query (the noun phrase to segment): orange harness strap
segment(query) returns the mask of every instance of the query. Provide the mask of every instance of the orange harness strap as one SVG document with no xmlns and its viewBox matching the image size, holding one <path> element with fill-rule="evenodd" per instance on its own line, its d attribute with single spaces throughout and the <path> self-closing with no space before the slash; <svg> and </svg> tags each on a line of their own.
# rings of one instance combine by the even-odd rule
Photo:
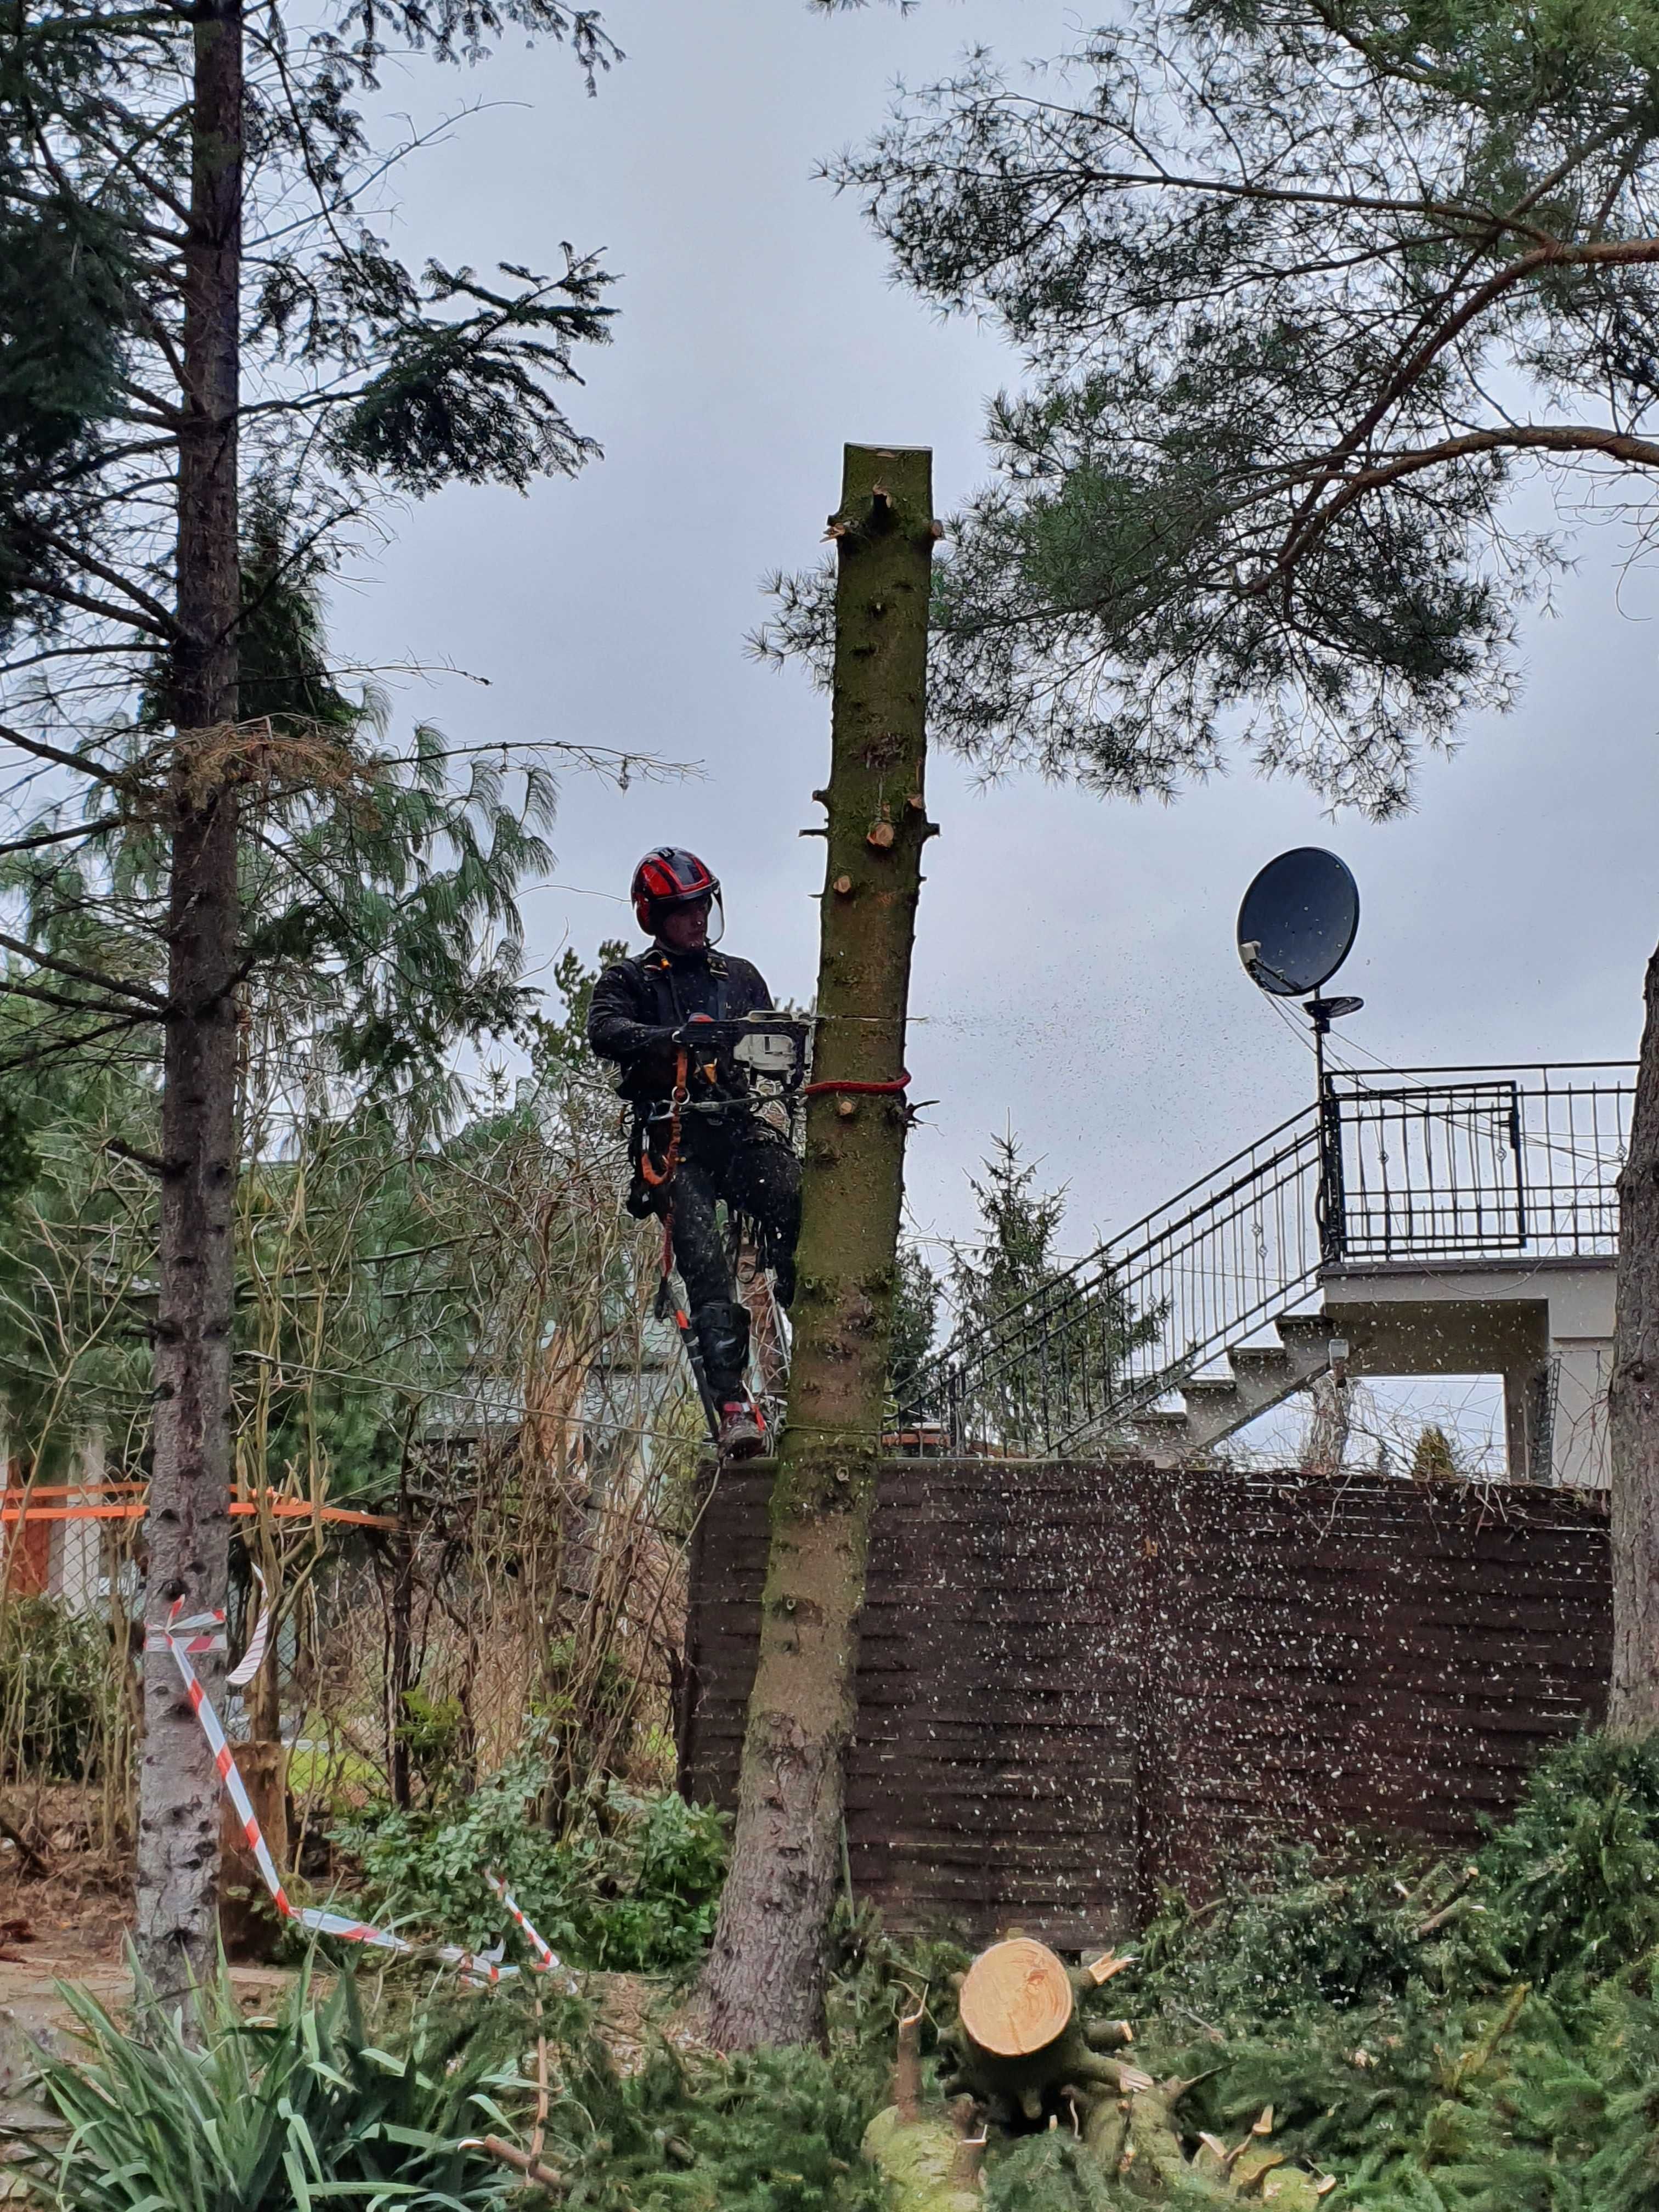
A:
<svg viewBox="0 0 1659 2212">
<path fill-rule="evenodd" d="M 689 1066 L 689 1049 L 683 1046 L 678 1050 L 674 1087 L 672 1095 L 669 1140 L 660 1170 L 652 1163 L 648 1137 L 641 1152 L 640 1162 L 641 1176 L 650 1188 L 660 1189 L 671 1184 L 678 1167 L 681 1137 L 681 1113 L 690 1094 L 686 1080 Z"/>
</svg>

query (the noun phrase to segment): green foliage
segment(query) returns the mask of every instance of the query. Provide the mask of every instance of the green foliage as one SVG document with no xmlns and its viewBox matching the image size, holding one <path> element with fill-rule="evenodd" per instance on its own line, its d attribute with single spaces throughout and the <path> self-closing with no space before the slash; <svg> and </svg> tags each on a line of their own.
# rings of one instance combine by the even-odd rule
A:
<svg viewBox="0 0 1659 2212">
<path fill-rule="evenodd" d="M 908 1239 L 902 1240 L 897 1250 L 890 1345 L 889 1391 L 901 1410 L 905 1409 L 937 1334 L 943 1284 L 918 1247 Z"/>
<path fill-rule="evenodd" d="M 63 1985 L 85 2045 L 82 2053 L 43 2058 L 37 2094 L 70 2133 L 7 2130 L 21 2144 L 36 2196 L 64 2212 L 306 2212 L 318 2202 L 408 2206 L 410 2212 L 466 2212 L 502 2202 L 520 2184 L 467 2137 L 514 2130 L 498 2100 L 517 2087 L 522 2019 L 511 2042 L 501 2033 L 509 2017 L 476 2007 L 448 2015 L 423 2004 L 393 2051 L 371 2037 L 349 1970 L 324 1995 L 314 1989 L 307 1964 L 274 2021 L 246 2020 L 225 1974 L 190 2003 L 169 2008 L 140 1981 L 137 1996 L 142 2031 L 126 2030 L 82 1989 Z"/>
<path fill-rule="evenodd" d="M 1288 1850 L 1260 1884 L 1230 1893 L 1218 1910 L 1193 1913 L 1180 1896 L 1168 1896 L 1139 1945 L 1144 1974 L 1160 1996 L 1216 2025 L 1245 2022 L 1251 2027 L 1315 2008 L 1391 2003 L 1421 1972 L 1423 1956 L 1414 1932 L 1429 1911 L 1418 1899 L 1420 1881 L 1402 1880 L 1404 1868 L 1394 1863 L 1366 1863 L 1355 1840 L 1352 1865 L 1337 1870 L 1321 1863 L 1310 1847 Z"/>
<path fill-rule="evenodd" d="M 1519 1978 L 1561 1997 L 1643 1966 L 1659 1948 L 1659 1739 L 1624 1745 L 1600 1735 L 1586 1736 L 1541 1763 L 1514 1816 L 1494 1832 L 1478 1855 L 1470 1907 L 1456 1922 L 1455 1954 L 1458 1972 L 1472 1984 L 1494 1988 Z"/>
<path fill-rule="evenodd" d="M 595 1070 L 594 1056 L 586 1041 L 586 1024 L 594 988 L 605 969 L 624 957 L 629 949 L 624 940 L 602 940 L 594 963 L 590 967 L 573 946 L 567 946 L 553 966 L 551 981 L 562 1007 L 557 1016 L 537 1014 L 531 1024 L 533 1066 L 543 1080 L 553 1076 L 592 1079 Z"/>
<path fill-rule="evenodd" d="M 605 2212 L 883 2212 L 885 2193 L 876 2172 L 859 2160 L 863 2130 L 883 2094 L 883 2076 L 846 2054 L 799 2047 L 693 2064 L 670 2049 L 659 2048 L 639 2074 L 623 2081 L 597 2053 L 568 2081 L 570 2103 L 592 2116 L 592 2132 L 584 2140 L 569 2138 L 557 2161 L 573 2179 L 569 2203 Z"/>
<path fill-rule="evenodd" d="M 1425 1425 L 1415 1442 L 1408 1470 L 1410 1480 L 1419 1484 L 1455 1480 L 1460 1471 L 1455 1453 L 1442 1426 L 1432 1424 Z"/>
<path fill-rule="evenodd" d="M 413 1775 L 421 1783 L 430 1797 L 453 1776 L 465 1736 L 466 1716 L 459 1699 L 451 1697 L 434 1701 L 416 1686 L 403 1692 L 403 1710 L 397 1724 L 398 1740 L 406 1749 Z"/>
<path fill-rule="evenodd" d="M 996 2160 L 986 2171 L 984 2196 L 987 2212 L 1109 2212 L 1121 2200 L 1094 2160 L 1071 2136 L 1052 2132 L 1033 2136 Z"/>
<path fill-rule="evenodd" d="M 826 165 L 834 185 L 857 197 L 902 280 L 937 308 L 992 321 L 1023 357 L 1024 384 L 990 406 L 994 479 L 949 526 L 951 557 L 936 566 L 929 717 L 945 739 L 994 769 L 1019 761 L 1111 793 L 1168 794 L 1241 749 L 1263 769 L 1301 775 L 1329 799 L 1386 815 L 1407 804 L 1415 759 L 1470 711 L 1510 699 L 1516 615 L 1562 557 L 1555 541 L 1518 532 L 1505 504 L 1527 472 L 1578 465 L 1589 513 L 1602 469 L 1659 469 L 1659 265 L 1648 185 L 1659 137 L 1652 7 L 1479 1 L 1149 0 L 1091 29 L 1048 67 L 1006 68 L 981 46 L 945 81 L 905 94 L 871 144 Z M 762 650 L 825 654 L 830 593 L 823 574 L 785 580 Z"/>
<path fill-rule="evenodd" d="M 1003 1365 L 991 1377 L 975 1380 L 966 1402 L 984 1436 L 1016 1449 L 1030 1437 L 1034 1419 L 1040 1434 L 1083 1424 L 1105 1395 L 1119 1367 L 1133 1352 L 1158 1341 L 1162 1310 L 1138 1315 L 1109 1276 L 1054 1300 L 1048 1317 L 1054 1344 L 1044 1366 L 1041 1407 L 1028 1406 L 1026 1381 L 1018 1366 Z M 990 1335 L 1005 1313 L 1063 1278 L 1064 1263 L 1053 1249 L 1066 1214 L 1066 1190 L 1040 1191 L 1033 1186 L 1040 1163 L 1023 1160 L 1019 1139 L 1011 1130 L 995 1139 L 981 1180 L 969 1178 L 981 1222 L 978 1237 L 951 1245 L 948 1290 L 956 1330 L 968 1341 Z M 1056 1395 L 1069 1376 L 1077 1398 L 1075 1422 L 1067 1419 Z"/>
<path fill-rule="evenodd" d="M 1632 1747 L 1588 1735 L 1542 1761 L 1516 1813 L 1463 1864 L 1361 1860 L 1345 1869 L 1319 1868 L 1305 1852 L 1288 1857 L 1272 1879 L 1200 1915 L 1170 1899 L 1146 1936 L 1135 2006 L 1145 2063 L 1201 2079 L 1182 2108 L 1182 2124 L 1235 2139 L 1265 2104 L 1275 2108 L 1275 2144 L 1301 2161 L 1340 2173 L 1345 2187 L 1331 2202 L 1376 2212 L 1638 2212 L 1659 2192 L 1659 2025 L 1651 1975 L 1659 1951 L 1659 1739 Z"/>
<path fill-rule="evenodd" d="M 34 1138 L 33 1116 L 12 1096 L 0 1091 L 0 1221 L 11 1212 L 16 1200 L 35 1182 L 40 1170 L 40 1157 Z"/>
<path fill-rule="evenodd" d="M 359 247 L 362 270 L 344 272 L 343 289 L 368 310 L 366 355 L 380 362 L 340 424 L 335 453 L 343 466 L 379 475 L 400 489 L 421 496 L 452 482 L 507 483 L 522 491 L 540 474 L 574 474 L 600 450 L 594 440 L 578 434 L 550 395 L 552 383 L 577 380 L 571 356 L 574 344 L 606 342 L 611 310 L 601 303 L 609 278 L 593 258 L 568 252 L 565 270 L 551 280 L 513 264 L 501 264 L 514 288 L 507 291 L 480 284 L 469 269 L 451 271 L 430 263 L 421 286 L 389 257 Z"/>
<path fill-rule="evenodd" d="M 489 2132 L 522 2143 L 530 2105 L 529 2056 L 538 2033 L 546 2034 L 552 2091 L 543 2157 L 568 2179 L 568 2203 L 595 2212 L 884 2212 L 884 2187 L 858 2154 L 864 2127 L 884 2093 L 890 2039 L 891 1991 L 872 1996 L 881 2020 L 875 2034 L 842 2036 L 835 2051 L 769 2051 L 726 2061 L 651 2042 L 641 2066 L 624 2075 L 592 2028 L 588 2009 L 553 1979 L 457 1998 L 417 2000 L 407 2027 L 366 2022 L 351 1972 L 319 1998 L 307 1966 L 276 2021 L 245 2021 L 224 1978 L 191 2011 L 167 2013 L 142 1990 L 143 2033 L 131 2034 L 82 1993 L 69 1993 L 87 2044 L 83 2053 L 45 2061 L 40 2094 L 72 2135 L 15 2130 L 34 2193 L 60 2212 L 306 2212 L 325 2200 L 465 2212 L 516 2196 L 524 2185 L 467 2140 Z"/>
<path fill-rule="evenodd" d="M 119 1694 L 119 1680 L 112 1666 L 109 1628 L 96 1616 L 70 1614 L 48 1597 L 11 1595 L 0 1605 L 0 1716 L 3 1716 L 3 1755 L 12 1780 L 24 1775 L 77 1780 L 95 1779 L 94 1757 L 106 1734 L 96 1723 L 110 1700 Z"/>
<path fill-rule="evenodd" d="M 637 1799 L 613 1784 L 585 1823 L 561 1837 L 537 1821 L 536 1808 L 549 1788 L 550 1769 L 541 1748 L 533 1746 L 459 1802 L 407 1814 L 378 1802 L 336 1825 L 334 1841 L 361 1863 L 363 1887 L 356 1905 L 367 1913 L 479 1948 L 501 1929 L 501 1911 L 483 1877 L 488 1869 L 505 1880 L 538 1931 L 569 1964 L 617 1970 L 672 1973 L 698 1960 L 712 1931 L 726 1862 L 726 1821 L 712 1809 L 690 1806 L 673 1792 Z"/>
</svg>

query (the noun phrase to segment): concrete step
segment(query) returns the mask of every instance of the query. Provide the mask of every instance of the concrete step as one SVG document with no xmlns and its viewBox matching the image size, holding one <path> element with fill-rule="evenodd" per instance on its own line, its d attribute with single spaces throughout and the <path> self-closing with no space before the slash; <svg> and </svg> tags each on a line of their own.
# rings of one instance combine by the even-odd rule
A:
<svg viewBox="0 0 1659 2212">
<path fill-rule="evenodd" d="M 1308 1385 L 1327 1369 L 1333 1325 L 1326 1316 L 1296 1315 L 1280 1317 L 1275 1323 L 1279 1346 L 1243 1346 L 1228 1352 L 1229 1373 L 1195 1377 L 1182 1387 L 1182 1408 L 1136 1416 L 1133 1425 L 1155 1464 L 1174 1466 L 1197 1456 Z"/>
</svg>

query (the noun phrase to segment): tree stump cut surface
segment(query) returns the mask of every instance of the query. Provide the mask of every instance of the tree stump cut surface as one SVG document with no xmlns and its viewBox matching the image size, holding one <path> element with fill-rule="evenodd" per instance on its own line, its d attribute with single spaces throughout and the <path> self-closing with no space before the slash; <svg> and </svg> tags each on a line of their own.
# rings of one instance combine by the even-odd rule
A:
<svg viewBox="0 0 1659 2212">
<path fill-rule="evenodd" d="M 1073 2002 L 1070 1980 L 1062 1961 L 1043 1944 L 1025 1937 L 1000 1942 L 980 1954 L 967 1974 L 959 1996 L 959 2015 L 963 2030 L 980 2050 L 1006 2058 L 1024 2057 L 1042 2051 L 1064 2033 L 1071 2021 Z"/>
</svg>

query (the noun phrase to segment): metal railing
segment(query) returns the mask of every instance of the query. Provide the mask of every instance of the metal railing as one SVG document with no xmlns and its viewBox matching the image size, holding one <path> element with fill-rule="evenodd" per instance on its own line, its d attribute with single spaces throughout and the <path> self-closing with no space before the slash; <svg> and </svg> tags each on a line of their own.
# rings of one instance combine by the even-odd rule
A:
<svg viewBox="0 0 1659 2212">
<path fill-rule="evenodd" d="M 1612 1254 L 1617 1243 L 1617 1176 L 1623 1161 L 1633 1090 L 1634 1066 L 1622 1062 L 1514 1067 L 1334 1073 L 1327 1076 L 1328 1119 L 1340 1132 L 1340 1148 L 1331 1162 L 1328 1261 L 1361 1264 L 1432 1257 L 1579 1256 Z"/>
<path fill-rule="evenodd" d="M 958 1332 L 903 1393 L 897 1429 L 918 1443 L 1024 1455 L 1125 1441 L 1129 1422 L 1205 1367 L 1306 1300 L 1325 1267 L 1610 1254 L 1617 1236 L 1616 1181 L 1628 1129 L 1634 1069 L 1625 1063 L 1328 1073 L 1321 1098 L 983 1326 Z"/>
</svg>

